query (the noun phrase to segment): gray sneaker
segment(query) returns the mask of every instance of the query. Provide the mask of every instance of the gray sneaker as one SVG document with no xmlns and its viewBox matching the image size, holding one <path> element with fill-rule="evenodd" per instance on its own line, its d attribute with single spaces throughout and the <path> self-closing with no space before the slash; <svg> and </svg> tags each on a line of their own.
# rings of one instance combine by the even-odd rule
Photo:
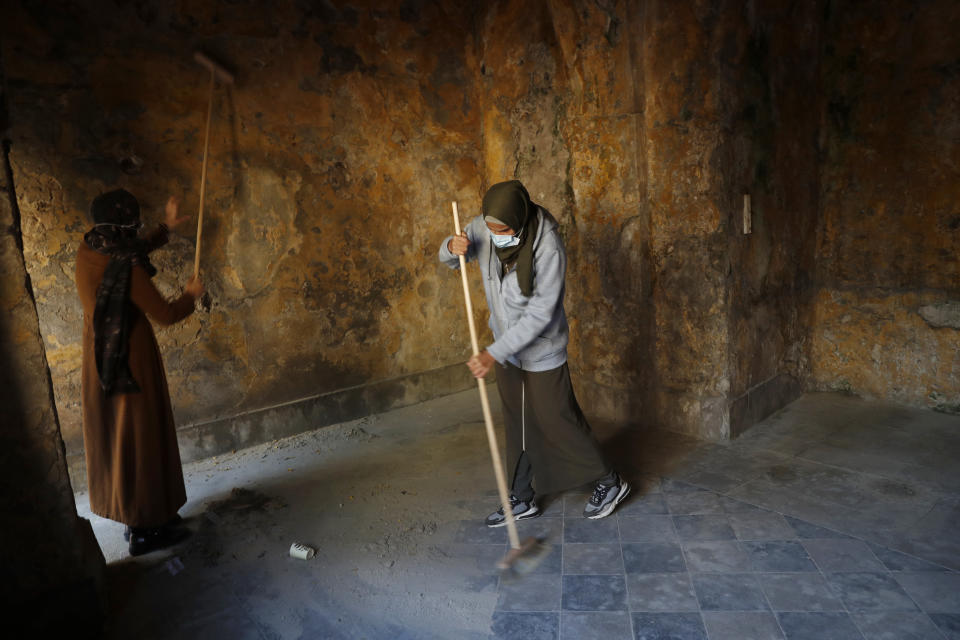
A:
<svg viewBox="0 0 960 640">
<path fill-rule="evenodd" d="M 541 514 L 535 502 L 535 498 L 527 502 L 521 501 L 513 495 L 510 495 L 510 503 L 515 520 L 520 520 L 535 517 Z M 485 521 L 486 526 L 493 528 L 506 525 L 506 518 L 502 507 L 488 516 Z"/>
<path fill-rule="evenodd" d="M 595 488 L 593 494 L 586 504 L 583 514 L 585 518 L 594 519 L 599 519 L 610 515 L 621 501 L 626 498 L 630 491 L 630 487 L 628 483 L 619 476 L 619 474 L 615 474 L 617 484 L 609 486 L 598 483 Z"/>
</svg>

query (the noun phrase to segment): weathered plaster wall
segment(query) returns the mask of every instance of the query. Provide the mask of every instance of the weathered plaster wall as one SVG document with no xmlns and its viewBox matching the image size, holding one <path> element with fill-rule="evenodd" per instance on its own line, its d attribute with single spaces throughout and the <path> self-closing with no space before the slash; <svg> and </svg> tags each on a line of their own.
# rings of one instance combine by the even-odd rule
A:
<svg viewBox="0 0 960 640">
<path fill-rule="evenodd" d="M 921 3 L 897 0 L 880 3 L 832 3 L 826 18 L 827 35 L 822 78 L 824 97 L 824 163 L 822 169 L 822 227 L 819 233 L 818 292 L 812 336 L 812 381 L 819 388 L 844 390 L 957 412 L 960 408 L 960 207 L 960 26 L 960 4 L 947 1 Z"/>
<path fill-rule="evenodd" d="M 560 220 L 570 255 L 567 305 L 572 327 L 571 357 L 578 387 L 590 412 L 717 438 L 726 438 L 797 396 L 804 371 L 802 312 L 807 271 L 812 268 L 817 209 L 816 160 L 817 125 L 816 92 L 820 14 L 816 3 L 784 11 L 777 2 L 545 2 L 492 4 L 480 33 L 484 66 L 483 139 L 486 183 L 518 176 Z M 742 194 L 753 193 L 756 214 L 753 236 L 741 235 Z"/>
<path fill-rule="evenodd" d="M 5 137 L 0 157 L 0 363 L 0 522 L 0 561 L 3 567 L 0 594 L 4 608 L 4 631 L 12 637 L 46 637 L 69 630 L 77 638 L 98 637 L 102 619 L 102 576 L 104 561 L 88 521 L 77 517 L 58 421 L 30 279 L 26 270 L 20 232 L 20 219 L 11 190 L 5 136 L 7 130 L 3 76 L 0 68 L 0 136 Z"/>
<path fill-rule="evenodd" d="M 140 197 L 148 223 L 158 222 L 167 193 L 182 195 L 187 213 L 197 208 L 208 77 L 191 57 L 201 47 L 236 70 L 237 85 L 216 90 L 203 241 L 203 271 L 213 308 L 159 334 L 178 424 L 199 426 L 180 434 L 187 453 L 200 456 L 260 439 L 468 387 L 472 382 L 462 364 L 468 347 L 457 279 L 434 259 L 438 240 L 451 229 L 450 199 L 476 209 L 480 194 L 479 111 L 472 81 L 479 65 L 473 54 L 473 10 L 441 3 L 103 2 L 6 3 L 1 39 L 10 77 L 13 136 L 12 157 L 26 245 L 65 438 L 70 452 L 80 451 L 79 384 L 81 316 L 72 280 L 76 244 L 89 226 L 87 204 L 100 191 L 122 185 Z M 157 257 L 157 284 L 167 295 L 177 292 L 191 270 L 195 229 L 187 225 Z M 283 420 L 230 419 L 281 404 Z M 375 381 L 376 393 L 353 392 Z"/>
<path fill-rule="evenodd" d="M 799 396 L 809 372 L 807 329 L 815 258 L 819 194 L 818 171 L 819 97 L 818 90 L 823 2 L 788 3 L 763 1 L 745 4 L 736 33 L 736 64 L 723 70 L 730 97 L 729 132 L 723 135 L 725 143 L 712 160 L 719 167 L 727 167 L 725 182 L 720 201 L 733 215 L 727 231 L 731 249 L 730 394 L 730 427 L 732 436 Z M 743 194 L 750 194 L 751 233 L 744 235 L 742 222 Z"/>
<path fill-rule="evenodd" d="M 544 2 L 527 3 L 493 2 L 481 25 L 484 184 L 517 177 L 526 184 L 534 200 L 552 212 L 560 223 L 568 254 L 566 307 L 571 328 L 570 362 L 575 385 L 586 410 L 592 414 L 618 419 L 642 421 L 649 373 L 651 310 L 649 302 L 649 222 L 644 199 L 645 180 L 642 150 L 642 68 L 634 63 L 638 43 L 636 7 L 626 3 Z"/>
<path fill-rule="evenodd" d="M 815 91 L 819 57 L 819 3 L 715 2 L 647 2 L 645 54 L 648 179 L 654 271 L 653 295 L 656 317 L 657 422 L 706 437 L 725 438 L 736 434 L 798 396 L 804 372 L 804 301 L 808 293 L 806 273 L 812 269 L 817 210 L 816 157 L 817 125 Z M 750 194 L 753 212 L 752 234 L 742 233 L 743 195 Z"/>
<path fill-rule="evenodd" d="M 11 72 L 14 168 L 26 245 L 68 450 L 78 453 L 79 310 L 72 283 L 72 261 L 91 197 L 107 187 L 124 186 L 139 194 L 154 221 L 168 192 L 183 194 L 187 212 L 196 207 L 207 78 L 190 56 L 198 45 L 232 65 L 239 83 L 217 90 L 203 262 L 213 307 L 160 334 L 186 456 L 196 457 L 328 422 L 423 399 L 472 385 L 461 364 L 466 345 L 456 277 L 433 260 L 437 242 L 449 229 L 449 200 L 459 199 L 464 219 L 476 213 L 485 186 L 516 176 L 559 219 L 569 254 L 567 306 L 572 329 L 571 364 L 580 398 L 590 414 L 715 438 L 730 437 L 795 397 L 812 372 L 814 384 L 946 406 L 957 404 L 956 306 L 956 295 L 957 44 L 948 38 L 957 16 L 928 4 L 904 14 L 818 2 L 667 0 L 489 2 L 458 8 L 430 2 L 221 3 L 101 2 L 41 9 L 29 2 L 12 2 L 1 39 Z M 161 290 L 175 293 L 191 266 L 194 230 L 187 229 L 159 256 Z M 753 233 L 743 235 L 741 213 L 744 193 L 753 196 Z M 924 43 L 910 62 L 895 52 L 913 41 Z M 896 328 L 876 330 L 885 317 L 896 320 Z"/>
<path fill-rule="evenodd" d="M 657 421 L 680 430 L 720 438 L 729 434 L 728 401 L 729 390 L 729 252 L 726 232 L 731 214 L 718 200 L 727 168 L 710 161 L 722 143 L 725 91 L 715 55 L 734 19 L 705 2 L 677 3 L 656 1 L 647 4 L 644 47 L 648 190 L 651 213 L 651 245 L 654 284 L 656 389 L 654 399 Z M 724 64 L 734 64 L 732 50 Z"/>
</svg>

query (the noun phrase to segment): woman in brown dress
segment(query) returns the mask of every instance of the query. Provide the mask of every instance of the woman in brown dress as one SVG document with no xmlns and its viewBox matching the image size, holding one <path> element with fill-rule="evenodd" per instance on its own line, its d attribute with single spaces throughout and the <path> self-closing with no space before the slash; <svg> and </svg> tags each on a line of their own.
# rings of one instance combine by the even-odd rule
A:
<svg viewBox="0 0 960 640">
<path fill-rule="evenodd" d="M 126 524 L 130 553 L 137 555 L 174 544 L 188 533 L 179 525 L 178 509 L 187 501 L 174 422 L 161 355 L 149 319 L 166 327 L 192 314 L 195 300 L 204 293 L 200 279 L 191 279 L 178 299 L 168 303 L 150 281 L 156 270 L 150 263 L 148 253 L 166 244 L 169 229 L 183 222 L 174 197 L 167 202 L 165 224 L 141 239 L 140 207 L 133 195 L 122 189 L 99 195 L 90 206 L 95 225 L 84 237 L 77 255 L 76 282 L 84 313 L 82 377 L 82 415 L 90 507 L 95 514 Z"/>
</svg>

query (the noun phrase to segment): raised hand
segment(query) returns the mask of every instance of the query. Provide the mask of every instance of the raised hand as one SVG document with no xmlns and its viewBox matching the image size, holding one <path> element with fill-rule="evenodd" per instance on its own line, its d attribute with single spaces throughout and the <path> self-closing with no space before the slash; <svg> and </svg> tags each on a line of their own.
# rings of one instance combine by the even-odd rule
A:
<svg viewBox="0 0 960 640">
<path fill-rule="evenodd" d="M 184 289 L 186 293 L 190 294 L 195 300 L 203 296 L 205 289 L 199 276 L 191 277 Z"/>
<path fill-rule="evenodd" d="M 164 223 L 170 231 L 189 219 L 188 215 L 182 216 L 178 216 L 180 200 L 175 196 L 170 196 L 165 207 L 165 216 Z"/>
</svg>

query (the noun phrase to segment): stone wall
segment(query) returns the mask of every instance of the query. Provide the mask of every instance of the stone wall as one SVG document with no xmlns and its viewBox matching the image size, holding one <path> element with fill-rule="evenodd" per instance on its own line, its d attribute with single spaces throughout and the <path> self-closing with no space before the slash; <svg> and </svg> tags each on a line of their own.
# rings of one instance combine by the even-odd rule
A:
<svg viewBox="0 0 960 640">
<path fill-rule="evenodd" d="M 787 81 L 798 68 L 804 81 L 816 74 L 817 6 L 782 13 L 776 3 L 634 1 L 605 3 L 542 0 L 534 3 L 490 2 L 467 9 L 442 8 L 435 3 L 288 3 L 268 11 L 265 3 L 141 4 L 100 12 L 65 4 L 58 14 L 15 3 L 6 44 L 12 62 L 16 135 L 13 156 L 26 233 L 28 262 L 37 276 L 41 322 L 51 358 L 68 448 L 78 452 L 79 309 L 74 299 L 71 264 L 89 198 L 108 186 L 123 185 L 139 194 L 154 218 L 167 192 L 184 194 L 186 208 L 195 207 L 206 79 L 189 54 L 200 46 L 237 70 L 237 85 L 217 90 L 204 265 L 214 308 L 160 334 L 188 458 L 465 387 L 462 314 L 450 274 L 431 260 L 436 241 L 449 227 L 448 201 L 456 196 L 466 217 L 476 212 L 481 190 L 500 179 L 521 178 L 536 200 L 557 215 L 570 254 L 567 304 L 572 330 L 571 363 L 583 404 L 595 415 L 722 438 L 787 400 L 802 375 L 800 293 L 815 217 L 812 179 L 792 181 L 798 167 L 810 177 L 816 125 L 805 91 Z M 172 294 L 191 263 L 193 231 L 185 231 L 160 261 L 159 286 Z M 742 194 L 752 191 L 757 212 L 754 236 L 739 234 Z"/>
<path fill-rule="evenodd" d="M 7 125 L 3 76 L 0 72 L 0 135 L 4 142 L 0 157 L 0 363 L 0 415 L 0 522 L 0 561 L 3 567 L 0 596 L 4 604 L 4 630 L 13 637 L 46 637 L 67 631 L 77 638 L 98 637 L 102 619 L 102 586 L 104 561 L 88 521 L 78 518 L 66 465 L 64 444 L 61 437 L 30 278 L 26 271 L 20 229 L 20 217 L 11 187 L 11 174 L 7 158 Z"/>
<path fill-rule="evenodd" d="M 818 290 L 812 336 L 812 382 L 817 388 L 849 391 L 954 412 L 960 411 L 960 150 L 960 5 L 956 2 L 891 2 L 833 3 L 826 18 L 827 42 L 823 64 L 824 162 L 822 166 L 822 208 L 818 255 Z"/>
<path fill-rule="evenodd" d="M 957 14 L 894 0 L 901 13 L 822 2 L 614 0 L 489 1 L 456 8 L 438 2 L 220 2 L 58 3 L 55 10 L 24 1 L 8 3 L 1 40 L 10 75 L 14 173 L 40 318 L 68 452 L 79 457 L 79 309 L 72 280 L 73 258 L 93 195 L 120 185 L 140 196 L 149 221 L 156 221 L 167 193 L 183 195 L 185 211 L 196 210 L 207 78 L 191 54 L 201 48 L 236 71 L 237 84 L 216 89 L 203 265 L 213 307 L 160 334 L 186 458 L 197 457 L 469 387 L 464 321 L 456 277 L 433 259 L 437 243 L 450 229 L 449 200 L 459 199 L 464 220 L 477 212 L 482 190 L 500 179 L 519 178 L 559 220 L 569 255 L 567 305 L 572 331 L 570 353 L 575 385 L 589 414 L 721 439 L 731 437 L 796 396 L 805 382 L 946 407 L 957 405 L 956 301 L 956 42 L 948 39 Z M 158 257 L 160 290 L 175 294 L 191 268 L 195 231 L 185 228 Z M 752 195 L 752 234 L 742 233 L 743 195 Z M 916 40 L 919 53 L 906 61 L 895 52 Z"/>
<path fill-rule="evenodd" d="M 119 185 L 139 196 L 149 225 L 159 221 L 167 194 L 179 194 L 195 225 L 209 76 L 192 58 L 199 48 L 236 71 L 236 85 L 216 88 L 208 174 L 202 265 L 213 308 L 159 333 L 185 456 L 193 458 L 462 389 L 473 384 L 463 363 L 469 348 L 458 278 L 435 260 L 440 238 L 451 232 L 450 201 L 458 198 L 465 210 L 477 210 L 480 194 L 479 109 L 473 80 L 478 74 L 471 10 L 438 3 L 104 2 L 6 3 L 1 37 L 11 89 L 12 160 L 23 223 L 26 256 L 36 287 L 38 307 L 66 443 L 75 461 L 81 449 L 79 402 L 81 309 L 75 295 L 73 268 L 76 246 L 90 223 L 86 212 L 93 196 Z M 168 296 L 177 293 L 192 269 L 195 229 L 188 223 L 156 257 L 158 287 Z"/>
<path fill-rule="evenodd" d="M 817 82 L 820 14 L 816 2 L 786 11 L 776 2 L 547 2 L 493 4 L 482 25 L 484 161 L 486 183 L 518 176 L 559 219 L 570 254 L 567 306 L 572 330 L 571 355 L 575 381 L 589 411 L 610 418 L 679 430 L 711 438 L 726 438 L 795 398 L 805 373 L 803 311 L 812 267 L 817 214 L 816 149 L 818 122 L 816 96 L 808 87 Z M 755 214 L 753 235 L 741 234 L 742 195 L 753 195 Z"/>
<path fill-rule="evenodd" d="M 642 68 L 634 63 L 640 40 L 634 30 L 640 19 L 628 3 L 546 2 L 493 2 L 481 25 L 484 184 L 517 177 L 526 184 L 534 200 L 551 211 L 558 220 L 568 253 L 566 308 L 571 329 L 570 362 L 575 385 L 586 412 L 614 419 L 647 422 L 645 395 L 651 378 L 649 362 L 652 309 L 649 299 L 649 232 L 642 148 Z"/>
<path fill-rule="evenodd" d="M 820 67 L 822 2 L 785 3 L 772 1 L 745 4 L 736 37 L 736 63 L 723 71 L 728 86 L 729 129 L 721 134 L 726 141 L 712 158 L 718 174 L 727 176 L 719 199 L 724 209 L 734 213 L 728 229 L 731 283 L 730 298 L 730 427 L 732 436 L 799 396 L 809 375 L 807 327 L 815 258 L 819 194 L 818 171 L 819 95 L 816 89 Z M 743 194 L 750 194 L 751 232 L 745 235 L 742 224 Z M 726 59 L 718 50 L 717 60 Z"/>
</svg>

